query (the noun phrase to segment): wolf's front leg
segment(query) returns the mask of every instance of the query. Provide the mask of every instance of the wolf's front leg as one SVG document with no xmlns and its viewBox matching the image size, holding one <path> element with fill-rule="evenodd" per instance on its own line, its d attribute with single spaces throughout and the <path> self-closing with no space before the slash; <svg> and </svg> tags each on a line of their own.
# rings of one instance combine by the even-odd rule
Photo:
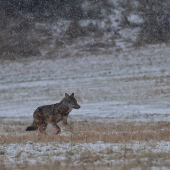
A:
<svg viewBox="0 0 170 170">
<path fill-rule="evenodd" d="M 67 127 L 71 133 L 76 134 L 73 132 L 73 128 L 68 124 L 67 119 L 69 117 L 65 116 L 64 116 L 62 120 L 63 125 Z"/>
<path fill-rule="evenodd" d="M 57 130 L 56 135 L 58 135 L 61 131 L 61 130 L 55 121 L 50 122 L 52 123 L 52 124 L 55 128 Z"/>
</svg>

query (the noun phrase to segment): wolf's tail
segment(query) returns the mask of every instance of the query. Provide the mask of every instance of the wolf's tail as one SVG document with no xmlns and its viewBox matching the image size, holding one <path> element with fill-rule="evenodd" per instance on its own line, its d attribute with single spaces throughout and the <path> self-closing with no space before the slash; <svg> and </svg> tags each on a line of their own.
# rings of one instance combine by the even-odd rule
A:
<svg viewBox="0 0 170 170">
<path fill-rule="evenodd" d="M 33 125 L 29 126 L 26 128 L 26 131 L 32 131 L 36 130 L 36 127 L 35 129 Z"/>
</svg>

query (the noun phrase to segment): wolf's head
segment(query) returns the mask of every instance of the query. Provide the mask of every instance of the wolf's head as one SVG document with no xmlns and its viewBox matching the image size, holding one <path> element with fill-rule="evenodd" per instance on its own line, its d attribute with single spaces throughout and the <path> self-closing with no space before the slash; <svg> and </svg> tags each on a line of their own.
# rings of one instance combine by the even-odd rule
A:
<svg viewBox="0 0 170 170">
<path fill-rule="evenodd" d="M 69 96 L 66 92 L 65 94 L 65 98 L 67 101 L 70 107 L 75 109 L 79 109 L 80 107 L 80 106 L 77 102 L 77 101 L 74 97 L 74 93 L 73 93 Z"/>
</svg>

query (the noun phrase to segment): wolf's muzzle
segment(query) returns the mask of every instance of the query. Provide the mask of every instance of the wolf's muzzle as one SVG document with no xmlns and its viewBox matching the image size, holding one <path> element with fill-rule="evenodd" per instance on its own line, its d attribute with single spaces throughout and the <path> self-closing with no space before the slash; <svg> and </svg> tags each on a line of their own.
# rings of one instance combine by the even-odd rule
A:
<svg viewBox="0 0 170 170">
<path fill-rule="evenodd" d="M 82 106 L 78 105 L 73 108 L 78 109 Z"/>
</svg>

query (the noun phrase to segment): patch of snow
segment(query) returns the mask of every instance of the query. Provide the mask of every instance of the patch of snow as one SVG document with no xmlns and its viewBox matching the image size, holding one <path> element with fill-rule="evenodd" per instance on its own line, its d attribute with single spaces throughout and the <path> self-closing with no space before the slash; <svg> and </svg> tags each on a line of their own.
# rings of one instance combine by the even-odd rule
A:
<svg viewBox="0 0 170 170">
<path fill-rule="evenodd" d="M 98 162 L 98 164 L 102 164 L 113 163 L 113 164 L 120 161 L 119 160 L 115 161 L 110 159 L 110 156 L 120 152 L 124 152 L 124 148 L 133 150 L 134 155 L 135 154 L 139 154 L 143 152 L 162 153 L 169 153 L 170 151 L 170 142 L 164 142 L 166 141 L 158 142 L 153 144 L 152 141 L 148 143 L 149 142 L 135 142 L 130 144 L 126 143 L 127 144 L 121 143 L 106 143 L 98 141 L 99 142 L 91 143 L 83 143 L 85 144 L 77 143 L 72 144 L 70 143 L 54 143 L 56 142 L 48 143 L 36 143 L 29 141 L 25 144 L 4 144 L 0 146 L 0 149 L 4 151 L 4 158 L 5 156 L 4 163 L 6 165 L 8 165 L 12 163 L 24 163 L 25 159 L 29 164 L 35 164 L 39 162 L 43 164 L 46 164 L 58 160 L 62 161 L 67 160 L 69 156 L 74 164 L 76 165 L 80 163 L 80 157 L 84 154 L 91 153 L 89 154 L 102 153 L 103 158 L 102 162 Z M 85 160 L 88 155 L 84 155 L 84 160 Z M 113 151 L 108 153 L 109 149 L 111 151 Z"/>
<path fill-rule="evenodd" d="M 130 22 L 140 24 L 144 22 L 142 18 L 138 15 L 134 14 L 131 14 L 127 17 Z"/>
<path fill-rule="evenodd" d="M 18 117 L 25 116 L 30 118 L 37 107 L 58 102 L 64 97 L 64 93 L 66 92 L 70 94 L 74 91 L 79 104 L 82 106 L 80 110 L 74 110 L 69 114 L 74 118 L 83 118 L 90 119 L 93 117 L 112 118 L 112 120 L 123 121 L 129 120 L 136 121 L 150 121 L 169 120 L 170 107 L 169 106 L 169 77 L 170 69 L 169 65 L 170 61 L 169 54 L 169 46 L 165 44 L 153 45 L 146 47 L 142 47 L 138 49 L 132 48 L 127 49 L 118 53 L 113 51 L 114 54 L 94 56 L 96 55 L 78 57 L 64 58 L 49 60 L 45 60 L 23 61 L 19 62 L 15 61 L 11 62 L 6 61 L 0 64 L 0 101 L 0 117 Z"/>
</svg>

